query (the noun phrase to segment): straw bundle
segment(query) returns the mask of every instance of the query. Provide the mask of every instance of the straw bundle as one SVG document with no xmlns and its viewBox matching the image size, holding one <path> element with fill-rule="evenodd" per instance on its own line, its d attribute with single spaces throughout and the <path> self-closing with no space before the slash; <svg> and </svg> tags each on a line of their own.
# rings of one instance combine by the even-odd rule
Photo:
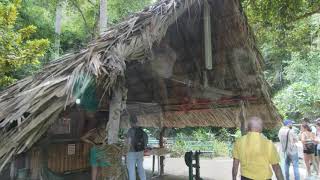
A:
<svg viewBox="0 0 320 180">
<path fill-rule="evenodd" d="M 99 178 L 99 179 L 104 180 L 106 179 L 111 180 L 126 180 L 127 178 L 127 171 L 122 162 L 123 148 L 123 146 L 115 145 L 103 145 L 97 148 L 99 148 L 99 152 L 100 151 L 106 152 L 101 156 L 96 157 L 101 160 L 106 161 L 111 165 L 104 167 L 100 168 L 102 169 L 101 175 Z"/>
</svg>

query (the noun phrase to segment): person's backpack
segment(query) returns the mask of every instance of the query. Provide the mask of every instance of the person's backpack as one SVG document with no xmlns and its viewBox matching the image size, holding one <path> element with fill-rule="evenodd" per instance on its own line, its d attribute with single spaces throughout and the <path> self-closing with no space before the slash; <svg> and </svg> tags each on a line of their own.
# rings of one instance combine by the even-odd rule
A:
<svg viewBox="0 0 320 180">
<path fill-rule="evenodd" d="M 133 141 L 133 145 L 132 143 L 134 151 L 137 152 L 144 151 L 145 149 L 145 141 L 144 134 L 145 132 L 140 128 L 136 128 L 135 131 Z"/>
</svg>

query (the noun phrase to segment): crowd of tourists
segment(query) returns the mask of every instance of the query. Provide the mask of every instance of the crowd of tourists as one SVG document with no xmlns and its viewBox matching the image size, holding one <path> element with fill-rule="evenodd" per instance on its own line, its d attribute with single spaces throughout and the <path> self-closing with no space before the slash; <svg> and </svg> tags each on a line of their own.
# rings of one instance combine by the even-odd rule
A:
<svg viewBox="0 0 320 180">
<path fill-rule="evenodd" d="M 308 178 L 314 171 L 320 180 L 320 118 L 315 121 L 315 125 L 311 124 L 309 119 L 305 118 L 301 120 L 302 124 L 296 124 L 291 120 L 285 120 L 278 134 L 280 142 L 279 151 L 272 141 L 267 139 L 262 133 L 263 127 L 263 121 L 258 117 L 250 117 L 247 122 L 247 134 L 236 140 L 233 149 L 233 159 L 232 176 L 233 180 L 237 180 L 239 174 L 242 180 L 272 180 L 273 173 L 278 180 L 290 180 L 290 175 L 289 170 L 292 163 L 294 174 L 294 180 L 300 180 L 299 163 L 299 149 L 297 145 L 300 139 L 303 147 L 303 157 Z M 144 152 L 147 147 L 148 137 L 141 127 L 137 126 L 137 116 L 130 116 L 131 127 L 127 133 L 126 138 L 126 143 L 128 146 L 128 152 L 126 156 L 126 163 L 128 171 L 129 180 L 136 180 L 136 175 L 138 175 L 140 180 L 146 180 L 146 174 L 143 165 Z M 90 153 L 90 163 L 92 167 L 92 180 L 96 180 L 98 176 L 100 167 L 108 166 L 108 163 L 100 161 L 98 157 L 100 153 L 98 148 L 102 141 L 104 141 L 105 133 L 104 129 L 95 129 L 96 132 L 91 131 L 81 139 L 94 145 Z M 101 134 L 101 136 L 93 136 L 93 134 Z M 240 173 L 237 172 L 240 168 Z"/>
<path fill-rule="evenodd" d="M 283 124 L 285 125 L 280 129 L 279 134 L 279 138 L 281 143 L 281 147 L 284 159 L 284 167 L 286 179 L 289 179 L 289 169 L 291 162 L 294 170 L 294 180 L 300 180 L 299 165 L 299 157 L 298 152 L 299 150 L 297 144 L 300 138 L 303 148 L 303 157 L 308 178 L 312 175 L 312 171 L 315 172 L 320 180 L 320 173 L 319 169 L 320 167 L 319 163 L 320 155 L 320 119 L 315 119 L 315 125 L 311 124 L 309 119 L 304 118 L 301 120 L 302 124 L 300 126 L 300 133 L 298 133 L 296 128 L 293 125 L 294 122 L 291 120 L 285 120 Z"/>
<path fill-rule="evenodd" d="M 240 169 L 241 180 L 271 180 L 273 174 L 272 169 L 275 175 L 278 180 L 290 180 L 290 175 L 289 170 L 292 163 L 294 174 L 294 180 L 300 180 L 299 163 L 299 149 L 297 145 L 300 139 L 303 147 L 303 157 L 306 169 L 307 178 L 311 176 L 313 171 L 319 180 L 320 178 L 320 119 L 315 120 L 315 125 L 311 124 L 309 119 L 303 118 L 298 126 L 300 126 L 300 133 L 299 131 L 299 127 L 294 126 L 294 122 L 291 120 L 286 120 L 283 122 L 283 126 L 279 131 L 278 135 L 280 142 L 280 149 L 278 152 L 274 143 L 266 138 L 262 133 L 263 125 L 262 120 L 257 117 L 251 117 L 248 121 L 248 133 L 237 140 L 234 145 L 233 152 L 233 163 L 232 174 L 233 180 L 237 180 L 239 165 Z"/>
</svg>

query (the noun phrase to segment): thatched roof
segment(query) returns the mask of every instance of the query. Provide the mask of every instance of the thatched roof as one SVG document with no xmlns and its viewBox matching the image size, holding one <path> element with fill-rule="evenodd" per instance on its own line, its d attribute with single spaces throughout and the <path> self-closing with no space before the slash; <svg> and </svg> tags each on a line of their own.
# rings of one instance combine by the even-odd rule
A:
<svg viewBox="0 0 320 180">
<path fill-rule="evenodd" d="M 145 108 L 139 112 L 139 124 L 146 126 L 162 126 L 173 127 L 196 126 L 211 126 L 234 127 L 239 125 L 238 115 L 241 108 L 240 104 L 246 104 L 248 115 L 262 115 L 268 127 L 272 127 L 279 122 L 280 117 L 272 103 L 269 94 L 268 86 L 263 77 L 261 67 L 262 59 L 255 45 L 253 37 L 238 1 L 216 0 L 208 0 L 212 9 L 213 43 L 213 70 L 208 72 L 208 86 L 202 88 L 203 75 L 196 75 L 202 72 L 203 61 L 202 48 L 203 41 L 201 25 L 203 0 L 161 0 L 150 7 L 130 17 L 107 31 L 99 38 L 90 43 L 86 48 L 77 53 L 69 54 L 51 62 L 35 75 L 21 80 L 0 93 L 0 125 L 1 129 L 0 154 L 0 170 L 13 155 L 21 153 L 32 146 L 47 130 L 65 108 L 75 103 L 76 96 L 82 93 L 94 79 L 107 95 L 112 88 L 125 82 L 128 88 L 128 109 L 134 111 L 147 102 L 156 103 L 159 110 Z M 172 73 L 178 78 L 166 77 L 162 78 L 153 75 L 160 70 L 152 69 L 152 61 L 157 54 L 155 50 L 164 38 L 171 47 L 173 53 L 166 57 L 174 57 L 177 61 Z M 172 94 L 168 93 L 166 100 L 161 97 L 150 96 L 150 94 L 159 93 L 157 85 L 152 88 L 145 88 L 152 80 L 165 79 L 166 89 L 174 89 Z M 199 100 L 204 99 L 208 100 L 206 104 L 196 103 L 191 107 L 180 108 L 193 99 Z M 188 87 L 185 82 L 175 83 L 179 78 L 186 78 L 190 80 L 192 85 Z M 74 87 L 80 85 L 80 90 L 74 95 Z M 193 59 L 198 59 L 199 63 L 192 64 Z M 188 101 L 183 100 L 183 97 L 189 97 Z"/>
</svg>

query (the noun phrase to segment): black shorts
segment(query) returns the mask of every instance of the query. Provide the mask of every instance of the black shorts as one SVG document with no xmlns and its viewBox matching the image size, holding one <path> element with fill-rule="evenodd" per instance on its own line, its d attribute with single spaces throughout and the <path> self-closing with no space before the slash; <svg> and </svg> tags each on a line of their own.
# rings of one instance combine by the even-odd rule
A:
<svg viewBox="0 0 320 180">
<path fill-rule="evenodd" d="M 315 151 L 314 155 L 316 156 L 320 155 L 319 152 L 318 148 L 317 150 L 317 145 L 315 145 L 315 149 L 314 153 Z"/>
<path fill-rule="evenodd" d="M 314 154 L 316 152 L 313 150 L 303 150 L 303 153 L 306 154 Z"/>
<path fill-rule="evenodd" d="M 303 148 L 303 153 L 306 154 L 315 154 L 316 150 L 317 145 L 316 147 L 315 144 L 311 143 L 308 143 L 304 145 Z"/>
</svg>

